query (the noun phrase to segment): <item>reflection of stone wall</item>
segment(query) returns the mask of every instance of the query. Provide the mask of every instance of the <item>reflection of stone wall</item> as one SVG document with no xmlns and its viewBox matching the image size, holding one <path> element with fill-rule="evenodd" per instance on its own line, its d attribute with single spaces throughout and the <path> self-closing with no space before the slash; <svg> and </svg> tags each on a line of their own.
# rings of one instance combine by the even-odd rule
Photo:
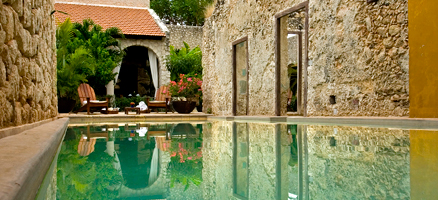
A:
<svg viewBox="0 0 438 200">
<path fill-rule="evenodd" d="M 205 126 L 203 150 L 203 173 L 204 199 L 237 199 L 233 194 L 233 126 L 232 122 L 220 121 L 215 121 L 211 123 L 211 128 L 208 128 L 209 124 Z M 245 132 L 246 127 L 241 123 L 237 123 L 240 138 L 238 144 L 240 144 L 241 140 L 245 134 L 249 137 L 249 161 L 248 165 L 249 173 L 249 199 L 276 199 L 276 182 L 277 178 L 276 171 L 276 137 L 274 124 L 248 124 L 248 133 Z M 289 155 L 287 151 L 287 139 L 284 139 L 285 143 L 282 151 L 284 155 L 283 161 L 286 165 L 283 166 L 286 168 Z M 287 178 L 287 174 L 285 174 L 285 182 Z M 287 190 L 282 191 L 286 194 Z M 285 132 L 285 125 L 283 129 Z"/>
<path fill-rule="evenodd" d="M 309 50 L 308 85 L 308 115 L 319 115 L 404 116 L 409 115 L 408 70 L 409 57 L 407 19 L 407 0 L 383 0 L 370 4 L 363 0 L 329 0 L 322 3 L 318 1 L 309 1 Z M 249 55 L 249 115 L 275 115 L 275 101 L 275 21 L 273 16 L 280 11 L 303 2 L 303 0 L 242 1 L 230 0 L 228 1 L 218 1 L 213 15 L 206 20 L 204 27 L 203 61 L 204 71 L 204 108 L 211 108 L 215 115 L 232 115 L 232 105 L 230 101 L 232 94 L 232 42 L 248 35 Z M 281 78 L 281 113 L 286 114 L 286 79 Z M 329 103 L 329 95 L 336 95 L 337 104 L 333 105 Z M 280 71 L 284 75 L 284 68 Z"/>
<path fill-rule="evenodd" d="M 0 128 L 16 125 L 26 124 L 54 117 L 57 115 L 56 67 L 55 25 L 54 18 L 50 13 L 54 8 L 54 0 L 43 1 L 37 0 L 34 1 L 5 1 L 1 8 L 1 22 L 2 28 L 0 32 L 0 55 L 0 107 L 2 111 L 0 113 Z"/>
<path fill-rule="evenodd" d="M 170 45 L 172 45 L 176 48 L 179 49 L 185 46 L 182 42 L 186 42 L 190 47 L 192 49 L 198 46 L 201 48 L 202 44 L 202 40 L 203 28 L 200 26 L 193 26 L 171 25 L 166 25 L 169 31 L 169 37 Z"/>
<path fill-rule="evenodd" d="M 308 142 L 308 172 L 311 179 L 309 186 L 310 197 L 313 199 L 409 199 L 410 195 L 409 160 L 409 131 L 401 130 L 394 130 L 383 128 L 345 127 L 321 126 L 307 126 Z"/>
<path fill-rule="evenodd" d="M 203 169 L 202 173 L 203 183 L 203 195 L 204 199 L 236 199 L 232 194 L 233 181 L 232 166 L 233 146 L 232 139 L 233 134 L 232 127 L 233 127 L 232 122 L 220 121 L 215 121 L 204 125 L 203 132 Z"/>
</svg>

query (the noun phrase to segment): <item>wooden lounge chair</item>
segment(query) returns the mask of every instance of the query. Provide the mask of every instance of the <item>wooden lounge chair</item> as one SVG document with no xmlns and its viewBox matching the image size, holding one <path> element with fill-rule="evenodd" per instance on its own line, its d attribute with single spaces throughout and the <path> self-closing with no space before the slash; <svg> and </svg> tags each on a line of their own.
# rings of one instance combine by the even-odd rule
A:
<svg viewBox="0 0 438 200">
<path fill-rule="evenodd" d="M 105 108 L 107 111 L 108 109 L 108 104 L 109 100 L 110 99 L 106 98 L 106 101 L 100 101 L 96 100 L 94 89 L 89 86 L 88 84 L 82 83 L 78 88 L 78 92 L 79 96 L 82 106 L 77 112 L 87 110 L 87 114 L 90 114 L 90 110 L 92 112 L 91 108 Z"/>
<path fill-rule="evenodd" d="M 151 101 L 150 101 L 148 97 L 146 97 L 146 103 L 148 107 L 148 110 L 150 110 L 153 108 L 165 108 L 165 111 L 167 115 L 167 111 L 170 110 L 170 102 L 171 98 L 167 93 L 168 89 L 166 86 L 162 86 L 156 91 L 156 95 L 155 100 Z M 166 90 L 166 94 L 162 93 Z"/>
</svg>

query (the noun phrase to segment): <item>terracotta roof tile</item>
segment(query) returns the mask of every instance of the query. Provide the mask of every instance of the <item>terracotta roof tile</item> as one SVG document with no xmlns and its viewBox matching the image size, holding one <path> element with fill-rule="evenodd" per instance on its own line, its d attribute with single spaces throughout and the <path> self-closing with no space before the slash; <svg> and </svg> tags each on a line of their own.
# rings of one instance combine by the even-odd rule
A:
<svg viewBox="0 0 438 200">
<path fill-rule="evenodd" d="M 120 7 L 95 5 L 88 5 L 65 3 L 55 3 L 55 9 L 70 14 L 68 15 L 59 12 L 55 12 L 55 15 L 58 21 L 63 22 L 68 16 L 74 22 L 81 22 L 85 19 L 89 18 L 104 28 L 116 27 L 120 28 L 125 35 L 133 35 L 156 36 L 165 36 L 165 33 L 160 28 L 147 9 L 143 8 Z"/>
</svg>

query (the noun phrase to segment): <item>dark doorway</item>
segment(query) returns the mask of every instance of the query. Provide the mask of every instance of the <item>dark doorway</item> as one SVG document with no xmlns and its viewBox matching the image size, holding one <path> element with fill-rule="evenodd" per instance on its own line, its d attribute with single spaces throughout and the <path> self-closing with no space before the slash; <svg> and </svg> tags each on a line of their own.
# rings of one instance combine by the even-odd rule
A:
<svg viewBox="0 0 438 200">
<path fill-rule="evenodd" d="M 126 97 L 130 95 L 134 96 L 138 94 L 141 96 L 154 96 L 155 92 L 155 89 L 153 85 L 148 55 L 148 48 L 143 47 L 139 46 L 132 46 L 125 49 L 126 54 L 122 62 L 119 75 L 115 87 L 115 96 L 124 96 Z"/>
</svg>

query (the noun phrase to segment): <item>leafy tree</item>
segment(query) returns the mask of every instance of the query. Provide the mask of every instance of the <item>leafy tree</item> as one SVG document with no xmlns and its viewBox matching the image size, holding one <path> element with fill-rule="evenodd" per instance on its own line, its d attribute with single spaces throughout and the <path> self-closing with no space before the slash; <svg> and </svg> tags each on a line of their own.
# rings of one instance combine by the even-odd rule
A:
<svg viewBox="0 0 438 200">
<path fill-rule="evenodd" d="M 204 13 L 207 6 L 213 3 L 214 0 L 151 0 L 151 8 L 159 15 L 161 19 L 165 21 L 165 23 L 172 24 L 195 25 L 199 26 L 204 24 L 205 16 L 204 18 Z"/>
<path fill-rule="evenodd" d="M 171 44 L 170 49 L 170 55 L 166 59 L 166 68 L 171 74 L 170 80 L 175 81 L 179 81 L 179 74 L 188 74 L 192 76 L 201 76 L 203 68 L 202 67 L 202 53 L 199 47 L 195 47 L 194 49 L 190 49 L 189 45 L 184 42 L 184 47 L 180 49 L 176 49 Z"/>
</svg>

